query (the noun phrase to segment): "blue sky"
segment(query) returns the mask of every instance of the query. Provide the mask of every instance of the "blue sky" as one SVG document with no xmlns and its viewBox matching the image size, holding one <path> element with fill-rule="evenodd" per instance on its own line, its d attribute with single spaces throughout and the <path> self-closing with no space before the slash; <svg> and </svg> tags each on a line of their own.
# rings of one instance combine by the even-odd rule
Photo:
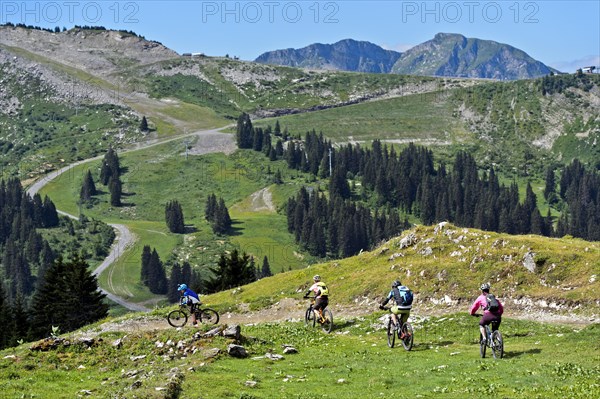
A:
<svg viewBox="0 0 600 399">
<path fill-rule="evenodd" d="M 81 1 L 77 0 L 53 1 L 12 1 L 0 0 L 0 22 L 22 23 L 52 28 L 56 26 L 69 28 L 75 25 L 100 25 L 110 28 L 131 30 L 149 39 L 158 41 L 178 52 L 202 52 L 208 55 L 228 55 L 251 61 L 265 51 L 286 48 L 300 48 L 315 42 L 330 43 L 347 38 L 369 41 L 386 48 L 402 51 L 432 38 L 437 32 L 458 33 L 467 36 L 507 43 L 526 52 L 534 58 L 562 71 L 571 72 L 581 66 L 600 65 L 600 1 L 375 1 L 358 0 L 342 1 L 280 1 L 276 0 L 240 1 L 169 1 L 161 0 L 125 1 Z"/>
</svg>

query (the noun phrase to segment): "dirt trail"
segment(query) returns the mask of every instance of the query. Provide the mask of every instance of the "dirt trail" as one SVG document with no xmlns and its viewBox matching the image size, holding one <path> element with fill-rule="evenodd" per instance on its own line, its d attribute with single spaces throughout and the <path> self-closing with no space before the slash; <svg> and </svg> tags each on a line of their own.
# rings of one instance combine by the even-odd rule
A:
<svg viewBox="0 0 600 399">
<path fill-rule="evenodd" d="M 119 153 L 135 151 L 147 148 L 187 137 L 196 137 L 197 139 L 193 149 L 195 154 L 199 154 L 215 152 L 222 152 L 229 153 L 234 151 L 236 147 L 233 135 L 220 132 L 223 128 L 218 129 L 213 129 L 197 131 L 164 140 L 152 140 L 137 144 L 132 148 L 125 150 Z M 93 274 L 98 276 L 120 258 L 135 242 L 136 238 L 125 225 L 119 224 L 110 224 L 116 231 L 117 237 L 111 248 L 110 252 L 103 262 L 94 270 Z M 27 189 L 27 193 L 32 197 L 42 189 L 47 184 L 78 165 L 96 160 L 102 159 L 102 155 L 101 156 L 79 161 L 52 172 L 44 176 L 38 180 Z M 109 287 L 100 290 L 106 294 L 109 299 L 132 311 L 142 311 L 149 312 L 151 309 L 141 304 L 131 302 L 124 298 L 115 294 L 115 290 L 111 283 L 112 279 L 109 275 Z M 79 218 L 63 211 L 57 210 L 58 213 L 73 219 Z M 126 296 L 131 296 L 125 292 Z"/>
</svg>

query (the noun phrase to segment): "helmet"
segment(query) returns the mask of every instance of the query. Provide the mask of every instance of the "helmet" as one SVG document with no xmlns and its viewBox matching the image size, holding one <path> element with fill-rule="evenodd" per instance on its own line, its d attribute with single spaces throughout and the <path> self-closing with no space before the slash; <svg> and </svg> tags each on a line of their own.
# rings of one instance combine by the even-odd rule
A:
<svg viewBox="0 0 600 399">
<path fill-rule="evenodd" d="M 484 283 L 480 286 L 480 290 L 485 291 L 489 291 L 491 287 L 489 283 Z"/>
<path fill-rule="evenodd" d="M 392 282 L 392 288 L 398 287 L 401 286 L 401 282 L 397 280 L 396 280 Z"/>
<path fill-rule="evenodd" d="M 315 275 L 313 278 L 314 281 L 321 281 L 321 279 L 320 275 Z"/>
<path fill-rule="evenodd" d="M 177 289 L 178 291 L 185 290 L 188 288 L 186 284 L 180 284 Z"/>
</svg>

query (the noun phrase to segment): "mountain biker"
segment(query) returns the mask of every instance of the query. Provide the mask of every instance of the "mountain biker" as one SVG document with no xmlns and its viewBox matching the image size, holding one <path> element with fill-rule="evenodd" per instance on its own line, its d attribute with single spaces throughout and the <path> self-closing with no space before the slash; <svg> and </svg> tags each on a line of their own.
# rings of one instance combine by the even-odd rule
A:
<svg viewBox="0 0 600 399">
<path fill-rule="evenodd" d="M 201 304 L 198 294 L 192 290 L 185 284 L 179 284 L 177 289 L 181 295 L 181 304 L 190 306 L 191 320 L 193 326 L 197 326 L 195 311 L 197 306 Z"/>
<path fill-rule="evenodd" d="M 486 333 L 485 326 L 493 322 L 497 322 L 496 329 L 500 326 L 501 321 L 501 317 L 503 313 L 503 307 L 499 300 L 498 303 L 498 309 L 495 311 L 490 311 L 488 308 L 487 297 L 491 288 L 489 283 L 483 283 L 480 287 L 481 293 L 470 307 L 470 315 L 476 315 L 477 310 L 481 307 L 483 310 L 483 315 L 479 321 L 481 337 L 483 342 L 485 342 Z"/>
<path fill-rule="evenodd" d="M 393 281 L 391 286 L 392 288 L 388 295 L 381 303 L 379 307 L 380 309 L 385 310 L 385 305 L 394 297 L 395 305 L 390 308 L 391 316 L 393 319 L 395 324 L 399 326 L 405 323 L 408 319 L 413 304 L 406 304 L 404 298 L 400 292 L 401 291 L 409 290 L 406 286 L 402 286 L 401 282 L 397 280 Z M 398 315 L 401 315 L 401 324 L 398 324 Z M 404 332 L 403 332 L 399 339 L 404 339 Z"/>
<path fill-rule="evenodd" d="M 328 298 L 329 294 L 328 289 L 325 283 L 321 281 L 321 277 L 318 275 L 313 276 L 313 284 L 308 290 L 304 296 L 304 299 L 307 299 L 312 292 L 315 296 L 315 303 L 313 309 L 315 313 L 319 316 L 318 320 L 321 320 L 321 315 L 324 310 L 328 305 Z"/>
</svg>

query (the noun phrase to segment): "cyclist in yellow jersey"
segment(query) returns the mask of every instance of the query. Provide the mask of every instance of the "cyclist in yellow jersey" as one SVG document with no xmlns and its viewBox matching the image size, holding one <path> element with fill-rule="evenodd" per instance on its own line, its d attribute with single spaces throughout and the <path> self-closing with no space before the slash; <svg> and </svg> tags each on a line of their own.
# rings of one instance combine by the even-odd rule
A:
<svg viewBox="0 0 600 399">
<path fill-rule="evenodd" d="M 318 316 L 320 316 L 325 308 L 328 306 L 328 298 L 329 294 L 328 289 L 325 283 L 321 281 L 321 277 L 318 275 L 314 275 L 313 280 L 314 284 L 310 287 L 304 296 L 305 299 L 308 298 L 311 293 L 314 293 L 315 297 L 315 302 L 314 309 Z"/>
</svg>

